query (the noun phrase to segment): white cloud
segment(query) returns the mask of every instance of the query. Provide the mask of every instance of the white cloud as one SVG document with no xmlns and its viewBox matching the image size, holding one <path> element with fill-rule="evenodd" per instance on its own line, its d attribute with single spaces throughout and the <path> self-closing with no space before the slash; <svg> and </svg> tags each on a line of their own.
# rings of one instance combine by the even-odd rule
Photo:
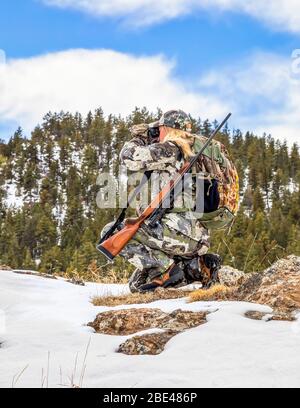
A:
<svg viewBox="0 0 300 408">
<path fill-rule="evenodd" d="M 285 31 L 300 32 L 300 4 L 299 0 L 267 0 L 263 1 L 257 0 L 40 0 L 47 4 L 61 7 L 77 9 L 98 16 L 120 18 L 129 22 L 134 25 L 147 25 L 175 18 L 196 12 L 200 12 L 208 10 L 214 13 L 228 11 L 247 14 L 267 24 L 269 27 Z"/>
<path fill-rule="evenodd" d="M 253 130 L 260 134 L 265 132 L 282 139 L 286 138 L 289 143 L 296 142 L 300 143 L 300 75 L 293 77 L 292 72 L 292 60 L 269 53 L 256 53 L 239 64 L 222 69 L 213 70 L 201 78 L 199 82 L 199 92 L 208 95 L 221 95 L 223 100 L 227 101 L 235 115 L 235 121 L 242 130 Z"/>
<path fill-rule="evenodd" d="M 170 109 L 176 107 L 182 108 L 196 115 L 202 114 L 211 118 L 224 116 L 226 109 L 226 104 L 213 96 L 206 96 L 188 91 L 180 81 L 173 77 L 172 71 L 174 63 L 167 61 L 163 56 L 145 57 L 138 57 L 107 50 L 92 51 L 88 50 L 71 50 L 63 52 L 54 53 L 29 59 L 8 60 L 6 66 L 2 68 L 0 75 L 0 123 L 17 122 L 27 131 L 31 130 L 42 118 L 49 111 L 67 110 L 72 112 L 79 111 L 84 114 L 102 105 L 105 112 L 126 115 L 130 113 L 135 106 L 141 107 L 146 106 L 151 110 L 155 110 L 158 106 L 164 109 Z"/>
<path fill-rule="evenodd" d="M 145 25 L 152 24 L 157 22 L 174 18 L 187 13 L 191 10 L 191 6 L 196 2 L 193 0 L 42 0 L 44 3 L 64 8 L 71 8 L 86 12 L 95 16 L 114 17 L 124 19 L 135 25 Z"/>
<path fill-rule="evenodd" d="M 138 57 L 108 50 L 69 50 L 28 59 L 8 60 L 6 66 L 2 64 L 0 75 L 0 128 L 18 123 L 29 133 L 48 111 L 68 110 L 72 112 L 79 111 L 84 114 L 102 105 L 107 114 L 111 113 L 125 115 L 129 114 L 135 106 L 145 106 L 154 111 L 158 106 L 165 110 L 178 107 L 196 116 L 221 119 L 230 110 L 234 114 L 231 124 L 244 130 L 271 133 L 277 138 L 286 138 L 289 142 L 300 141 L 300 78 L 294 79 L 291 74 L 292 60 L 271 54 L 257 53 L 238 64 L 213 70 L 198 78 L 191 79 L 188 87 L 172 74 L 175 63 L 167 60 L 162 56 Z"/>
</svg>

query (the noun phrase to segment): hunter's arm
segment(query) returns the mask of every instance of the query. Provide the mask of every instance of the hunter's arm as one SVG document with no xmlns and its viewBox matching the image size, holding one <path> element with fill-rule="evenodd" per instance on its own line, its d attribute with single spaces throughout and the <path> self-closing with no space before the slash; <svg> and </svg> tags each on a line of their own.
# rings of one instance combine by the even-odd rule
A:
<svg viewBox="0 0 300 408">
<path fill-rule="evenodd" d="M 177 167 L 180 162 L 182 157 L 180 149 L 175 144 L 171 142 L 148 144 L 146 134 L 139 134 L 130 141 L 125 144 L 120 154 L 121 161 L 130 171 L 143 171 L 147 170 L 154 171 L 158 170 L 160 171 L 167 170 L 170 166 Z"/>
</svg>

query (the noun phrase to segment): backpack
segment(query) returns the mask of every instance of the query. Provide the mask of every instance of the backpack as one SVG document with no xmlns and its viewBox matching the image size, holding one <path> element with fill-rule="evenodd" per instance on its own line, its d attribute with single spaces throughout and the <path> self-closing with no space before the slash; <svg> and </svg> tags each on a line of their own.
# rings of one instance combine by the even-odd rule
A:
<svg viewBox="0 0 300 408">
<path fill-rule="evenodd" d="M 205 194 L 204 212 L 200 219 L 201 223 L 205 228 L 213 230 L 219 230 L 231 226 L 239 209 L 239 178 L 236 168 L 231 159 L 228 152 L 223 144 L 214 140 L 209 147 L 208 146 L 198 161 L 196 169 L 197 173 L 203 173 L 205 177 L 205 186 L 204 190 Z M 196 153 L 200 151 L 208 138 L 201 136 L 195 136 L 195 141 L 192 149 Z"/>
<path fill-rule="evenodd" d="M 204 180 L 204 213 L 197 217 L 205 228 L 212 230 L 218 230 L 230 227 L 233 223 L 239 208 L 239 177 L 235 166 L 231 159 L 227 150 L 221 142 L 213 140 L 200 157 L 194 173 L 203 174 Z M 161 142 L 169 141 L 176 144 L 180 149 L 185 160 L 188 160 L 189 156 L 199 152 L 207 141 L 206 137 L 200 135 L 196 135 L 176 129 L 165 127 L 161 127 Z M 131 128 L 134 134 L 145 132 L 147 125 L 142 124 Z M 180 213 L 189 210 L 184 208 L 171 211 Z"/>
</svg>

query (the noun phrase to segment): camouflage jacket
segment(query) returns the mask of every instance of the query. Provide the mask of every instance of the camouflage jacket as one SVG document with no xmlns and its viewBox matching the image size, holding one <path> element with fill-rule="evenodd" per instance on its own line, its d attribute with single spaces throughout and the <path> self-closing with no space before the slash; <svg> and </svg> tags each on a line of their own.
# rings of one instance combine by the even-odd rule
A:
<svg viewBox="0 0 300 408">
<path fill-rule="evenodd" d="M 125 164 L 128 169 L 132 171 L 144 171 L 148 170 L 162 172 L 172 175 L 180 169 L 183 163 L 183 158 L 180 149 L 172 142 L 148 144 L 148 133 L 147 135 L 148 125 L 143 124 L 134 126 L 130 129 L 134 138 L 125 144 L 121 152 L 120 157 L 121 161 Z"/>
<path fill-rule="evenodd" d="M 148 125 L 143 124 L 135 126 L 131 129 L 133 139 L 125 144 L 120 154 L 120 160 L 130 171 L 137 172 L 153 171 L 153 178 L 158 176 L 160 181 L 160 187 L 161 189 L 182 166 L 184 162 L 182 151 L 175 143 L 168 141 L 162 143 L 148 144 L 148 137 L 147 133 Z M 208 232 L 201 224 L 199 220 L 195 220 L 190 211 L 177 213 L 179 212 L 171 210 L 163 217 L 162 224 L 177 233 L 180 232 L 184 236 L 188 237 L 196 242 L 202 242 L 203 246 L 209 247 L 209 237 Z M 140 207 L 136 210 L 140 213 Z"/>
</svg>

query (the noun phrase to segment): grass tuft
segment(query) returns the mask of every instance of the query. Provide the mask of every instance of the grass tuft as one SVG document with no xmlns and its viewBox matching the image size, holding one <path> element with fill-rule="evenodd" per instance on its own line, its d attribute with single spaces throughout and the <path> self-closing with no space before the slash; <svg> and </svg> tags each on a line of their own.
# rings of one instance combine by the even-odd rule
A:
<svg viewBox="0 0 300 408">
<path fill-rule="evenodd" d="M 154 292 L 140 293 L 126 294 L 118 296 L 97 296 L 92 299 L 93 305 L 98 306 L 117 306 L 122 305 L 141 304 L 145 304 L 153 302 L 159 300 L 174 299 L 186 297 L 190 294 L 190 291 L 186 291 L 173 289 L 158 289 Z"/>
<path fill-rule="evenodd" d="M 193 292 L 189 295 L 189 302 L 206 301 L 230 300 L 230 296 L 233 292 L 233 288 L 230 288 L 223 285 L 216 285 L 214 286 L 213 286 L 209 289 L 200 289 Z"/>
</svg>

